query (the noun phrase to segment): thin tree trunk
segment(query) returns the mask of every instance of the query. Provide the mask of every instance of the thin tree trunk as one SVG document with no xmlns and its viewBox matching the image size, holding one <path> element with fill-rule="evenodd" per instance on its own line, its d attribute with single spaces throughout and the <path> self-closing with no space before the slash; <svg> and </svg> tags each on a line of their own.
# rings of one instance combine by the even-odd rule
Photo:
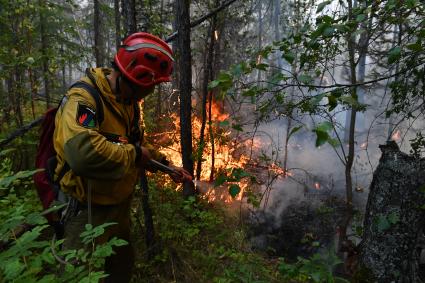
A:
<svg viewBox="0 0 425 283">
<path fill-rule="evenodd" d="M 180 91 L 180 115 L 181 137 L 182 159 L 184 168 L 193 176 L 192 142 L 191 103 L 192 78 L 191 63 L 190 32 L 190 0 L 177 0 L 176 10 L 177 24 L 179 36 L 178 39 L 178 67 L 180 75 L 180 81 L 179 85 Z M 195 188 L 192 182 L 186 182 L 183 187 L 183 195 L 187 197 L 195 194 Z"/>
<path fill-rule="evenodd" d="M 44 89 L 46 101 L 46 109 L 50 108 L 50 92 L 49 71 L 49 59 L 46 51 L 47 51 L 48 46 L 47 44 L 48 40 L 46 32 L 46 25 L 44 13 L 46 8 L 46 4 L 45 0 L 39 0 L 40 12 L 39 11 L 40 23 L 41 48 L 42 58 L 42 65 L 44 85 Z"/>
<path fill-rule="evenodd" d="M 213 94 L 211 90 L 209 93 L 208 99 L 209 107 L 209 118 L 208 122 L 209 126 L 209 131 L 211 147 L 211 168 L 209 181 L 211 182 L 214 180 L 215 166 L 215 142 L 214 133 L 212 125 L 212 110 L 213 98 Z"/>
<path fill-rule="evenodd" d="M 120 5 L 120 1 L 118 0 L 114 0 L 114 7 L 115 25 L 115 40 L 116 50 L 117 52 L 121 43 L 121 22 Z"/>
<path fill-rule="evenodd" d="M 103 46 L 102 41 L 100 28 L 101 24 L 100 5 L 99 0 L 94 0 L 94 26 L 93 24 L 94 30 L 94 50 L 96 63 L 96 67 L 100 67 L 103 66 L 103 58 L 102 54 L 103 50 Z"/>
<path fill-rule="evenodd" d="M 135 0 L 123 0 L 121 1 L 122 5 L 122 13 L 124 25 L 124 32 L 126 37 L 131 34 L 137 32 L 136 17 Z"/>
<path fill-rule="evenodd" d="M 206 110 L 207 105 L 208 89 L 208 84 L 211 79 L 212 81 L 212 73 L 214 53 L 214 32 L 216 28 L 216 20 L 217 22 L 216 16 L 214 16 L 211 23 L 210 28 L 210 33 L 209 42 L 207 45 L 207 53 L 205 65 L 204 70 L 204 79 L 202 89 L 203 93 L 201 107 L 202 118 L 202 122 L 200 131 L 199 144 L 197 159 L 196 178 L 199 180 L 201 176 L 202 160 L 203 152 L 205 144 L 205 131 L 207 115 Z M 215 170 L 213 166 L 211 171 Z"/>
<path fill-rule="evenodd" d="M 23 85 L 21 70 L 16 67 L 15 68 L 15 78 L 14 91 L 15 103 L 14 105 L 16 122 L 18 127 L 22 127 L 23 125 L 23 115 L 21 107 L 22 105 L 22 83 Z"/>
</svg>

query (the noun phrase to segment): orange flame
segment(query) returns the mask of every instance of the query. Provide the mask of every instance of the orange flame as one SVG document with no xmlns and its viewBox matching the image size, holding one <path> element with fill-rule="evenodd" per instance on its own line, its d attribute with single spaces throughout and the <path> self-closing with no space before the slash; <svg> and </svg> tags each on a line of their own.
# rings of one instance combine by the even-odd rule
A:
<svg viewBox="0 0 425 283">
<path fill-rule="evenodd" d="M 220 112 L 222 107 L 213 101 L 212 108 L 212 129 L 214 133 L 214 175 L 218 172 L 225 171 L 229 168 L 243 168 L 249 158 L 240 152 L 247 152 L 240 149 L 246 145 L 243 143 L 239 143 L 231 138 L 231 131 L 218 127 L 218 122 L 221 122 L 229 118 L 229 114 Z M 212 183 L 206 181 L 210 178 L 212 159 L 212 152 L 211 139 L 207 122 L 207 127 L 204 134 L 204 143 L 202 159 L 201 176 L 200 180 L 194 180 L 197 187 L 201 181 L 206 190 L 201 190 L 204 197 L 210 201 L 221 201 L 225 203 L 231 203 L 235 200 L 241 200 L 244 192 L 248 186 L 248 182 L 243 181 L 238 183 L 241 189 L 237 196 L 233 199 L 229 193 L 227 188 L 232 184 L 224 184 L 218 187 L 214 187 Z M 180 126 L 179 119 L 176 114 L 171 114 L 174 128 L 173 136 L 169 135 L 158 140 L 169 140 L 171 145 L 167 147 L 163 147 L 159 150 L 168 157 L 166 158 L 178 166 L 182 166 L 180 136 Z M 193 115 L 192 118 L 192 134 L 194 139 L 198 139 L 200 134 L 202 123 L 201 119 Z M 197 144 L 192 151 L 197 153 Z"/>
<path fill-rule="evenodd" d="M 320 190 L 321 187 L 320 184 L 321 183 L 315 182 L 314 186 L 316 190 Z"/>
</svg>

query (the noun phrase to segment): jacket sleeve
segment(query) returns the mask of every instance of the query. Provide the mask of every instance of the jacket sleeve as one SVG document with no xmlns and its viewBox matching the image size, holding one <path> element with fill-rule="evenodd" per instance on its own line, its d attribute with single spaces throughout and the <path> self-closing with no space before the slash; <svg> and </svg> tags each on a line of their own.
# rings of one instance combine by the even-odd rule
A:
<svg viewBox="0 0 425 283">
<path fill-rule="evenodd" d="M 132 173 L 136 170 L 135 164 L 138 153 L 136 147 L 130 144 L 119 144 L 108 141 L 104 136 L 99 133 L 97 123 L 88 124 L 81 122 L 87 117 L 84 112 L 87 108 L 96 111 L 94 98 L 75 92 L 68 95 L 68 100 L 62 109 L 61 118 L 58 126 L 63 127 L 61 140 L 64 141 L 64 156 L 70 167 L 77 175 L 89 178 L 98 179 L 106 179 L 117 180 L 122 178 L 126 175 Z"/>
</svg>

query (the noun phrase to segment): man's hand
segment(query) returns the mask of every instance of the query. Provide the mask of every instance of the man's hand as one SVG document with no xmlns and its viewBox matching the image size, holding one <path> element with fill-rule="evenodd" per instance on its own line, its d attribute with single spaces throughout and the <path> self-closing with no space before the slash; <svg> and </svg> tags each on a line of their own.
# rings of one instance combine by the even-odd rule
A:
<svg viewBox="0 0 425 283">
<path fill-rule="evenodd" d="M 192 177 L 188 171 L 181 167 L 177 167 L 173 165 L 169 165 L 169 167 L 173 169 L 176 172 L 174 173 L 170 173 L 169 175 L 173 180 L 174 182 L 178 183 L 182 183 L 188 181 L 192 181 Z"/>
<path fill-rule="evenodd" d="M 138 163 L 139 167 L 142 168 L 146 168 L 149 160 L 152 158 L 150 153 L 148 149 L 146 147 L 140 146 L 141 152 L 140 159 Z"/>
</svg>

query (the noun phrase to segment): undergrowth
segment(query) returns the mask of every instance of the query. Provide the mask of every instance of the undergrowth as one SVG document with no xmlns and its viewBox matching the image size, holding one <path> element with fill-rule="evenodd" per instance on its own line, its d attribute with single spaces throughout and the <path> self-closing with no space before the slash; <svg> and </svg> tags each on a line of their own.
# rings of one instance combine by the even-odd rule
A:
<svg viewBox="0 0 425 283">
<path fill-rule="evenodd" d="M 134 231 L 136 254 L 137 261 L 133 281 L 138 282 L 274 282 L 283 282 L 277 269 L 277 261 L 269 261 L 264 257 L 257 253 L 252 252 L 247 244 L 244 230 L 239 224 L 239 220 L 235 213 L 217 204 L 213 205 L 201 199 L 190 198 L 184 201 L 180 191 L 176 191 L 174 186 L 158 187 L 159 179 L 150 183 L 150 203 L 154 216 L 156 255 L 152 260 L 146 261 L 146 248 L 144 240 L 144 228 L 143 215 L 140 207 L 138 194 L 136 193 L 135 203 L 136 211 L 135 218 L 136 224 Z"/>
</svg>

